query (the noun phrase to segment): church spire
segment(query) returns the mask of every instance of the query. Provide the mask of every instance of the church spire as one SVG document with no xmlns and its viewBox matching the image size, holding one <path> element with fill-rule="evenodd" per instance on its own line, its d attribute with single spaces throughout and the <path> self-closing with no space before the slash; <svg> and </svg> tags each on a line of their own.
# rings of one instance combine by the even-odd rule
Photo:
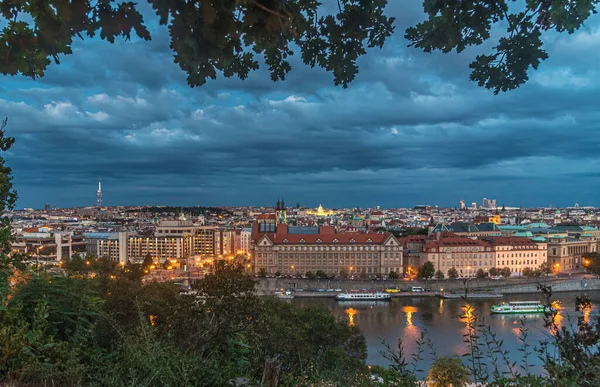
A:
<svg viewBox="0 0 600 387">
<path fill-rule="evenodd" d="M 281 203 L 279 198 L 278 198 L 276 206 L 276 211 L 277 211 L 281 210 Z"/>
<path fill-rule="evenodd" d="M 282 197 L 281 204 L 281 210 L 284 211 L 286 210 L 284 199 Z"/>
</svg>

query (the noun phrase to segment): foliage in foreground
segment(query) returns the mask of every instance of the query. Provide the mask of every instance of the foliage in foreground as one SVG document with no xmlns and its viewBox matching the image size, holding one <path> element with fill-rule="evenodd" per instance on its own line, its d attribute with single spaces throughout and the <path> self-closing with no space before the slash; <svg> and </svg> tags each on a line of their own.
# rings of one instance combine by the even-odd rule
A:
<svg viewBox="0 0 600 387">
<path fill-rule="evenodd" d="M 259 68 L 258 55 L 263 56 L 272 80 L 284 80 L 291 68 L 290 57 L 298 51 L 305 65 L 321 67 L 333 74 L 335 84 L 346 87 L 358 74 L 357 59 L 367 53 L 368 48 L 381 47 L 394 30 L 394 18 L 386 16 L 387 0 L 340 0 L 322 3 L 312 0 L 256 0 L 216 1 L 148 0 L 160 24 L 168 26 L 174 60 L 187 75 L 188 85 L 200 86 L 220 73 L 226 77 L 237 76 L 242 79 Z M 461 52 L 470 46 L 480 46 L 493 37 L 500 37 L 489 54 L 478 55 L 471 65 L 471 80 L 497 93 L 517 88 L 528 80 L 528 73 L 549 56 L 543 48 L 543 34 L 549 31 L 573 33 L 596 11 L 599 0 L 532 0 L 522 1 L 494 0 L 434 1 L 422 0 L 426 20 L 406 29 L 405 36 L 411 45 L 424 51 Z M 58 0 L 51 1 L 2 1 L 0 8 L 0 24 L 6 25 L 0 32 L 0 74 L 20 74 L 34 78 L 42 77 L 51 61 L 59 64 L 60 56 L 71 54 L 74 39 L 98 35 L 112 44 L 118 36 L 129 40 L 133 34 L 144 40 L 151 40 L 150 32 L 136 3 L 105 0 L 95 2 Z"/>
<path fill-rule="evenodd" d="M 254 280 L 245 275 L 242 266 L 219 264 L 213 274 L 197 284 L 194 295 L 181 295 L 175 285 L 164 283 L 141 284 L 140 269 L 133 265 L 122 268 L 112 264 L 92 262 L 86 273 L 77 262 L 66 262 L 67 276 L 57 276 L 43 272 L 12 291 L 10 301 L 3 301 L 0 313 L 0 381 L 34 385 L 41 384 L 101 386 L 115 385 L 208 386 L 224 385 L 230 380 L 242 377 L 256 384 L 261 379 L 265 358 L 278 357 L 281 363 L 280 383 L 293 386 L 295 380 L 318 380 L 324 377 L 338 385 L 353 384 L 365 368 L 366 344 L 361 332 L 322 309 L 295 307 L 276 299 L 257 297 L 254 292 Z"/>
</svg>

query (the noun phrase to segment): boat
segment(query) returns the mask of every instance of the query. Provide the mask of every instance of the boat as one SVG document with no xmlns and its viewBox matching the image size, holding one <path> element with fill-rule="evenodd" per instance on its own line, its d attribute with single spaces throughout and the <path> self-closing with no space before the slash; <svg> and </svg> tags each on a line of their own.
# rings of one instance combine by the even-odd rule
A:
<svg viewBox="0 0 600 387">
<path fill-rule="evenodd" d="M 551 307 L 546 306 L 539 301 L 516 301 L 512 302 L 504 302 L 500 304 L 494 305 L 491 308 L 491 313 L 500 314 L 516 314 L 539 313 L 543 313 L 552 311 Z"/>
<path fill-rule="evenodd" d="M 384 300 L 391 300 L 391 294 L 380 292 L 348 292 L 346 293 L 341 293 L 336 295 L 336 300 L 341 301 L 363 301 Z"/>
<path fill-rule="evenodd" d="M 273 294 L 277 297 L 281 299 L 292 299 L 294 298 L 294 294 L 293 296 L 290 291 L 284 291 L 286 292 L 281 291 L 277 291 Z"/>
</svg>

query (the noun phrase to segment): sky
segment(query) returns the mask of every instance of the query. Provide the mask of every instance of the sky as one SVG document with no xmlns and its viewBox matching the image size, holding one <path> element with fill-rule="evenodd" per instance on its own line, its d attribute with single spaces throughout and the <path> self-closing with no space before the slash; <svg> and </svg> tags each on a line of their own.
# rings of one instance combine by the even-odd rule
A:
<svg viewBox="0 0 600 387">
<path fill-rule="evenodd" d="M 151 11 L 140 1 L 154 40 L 147 42 L 137 39 L 112 44 L 98 39 L 76 40 L 73 55 L 62 57 L 60 65 L 51 65 L 43 79 L 0 76 L 0 117 L 9 117 L 7 134 L 16 138 L 15 146 L 3 156 L 14 172 L 14 183 L 19 195 L 17 207 L 41 208 L 47 203 L 62 207 L 95 205 L 98 177 L 102 180 L 104 205 L 272 205 L 282 196 L 289 205 L 336 207 L 356 206 L 409 207 L 420 204 L 456 206 L 459 200 L 481 203 L 483 197 L 497 199 L 498 204 L 536 206 L 600 205 L 600 131 L 597 124 L 600 117 L 600 17 L 594 16 L 575 34 L 548 34 L 544 45 L 550 56 L 520 89 L 496 96 L 470 82 L 468 65 L 477 54 L 488 53 L 489 46 L 470 49 L 461 54 L 427 54 L 407 46 L 403 30 L 424 18 L 419 3 L 390 2 L 387 14 L 397 17 L 395 34 L 382 49 L 374 49 L 359 60 L 360 73 L 348 89 L 334 86 L 331 73 L 303 66 L 298 55 L 292 58 L 292 70 L 285 82 L 272 82 L 264 66 L 245 80 L 221 77 L 195 89 L 187 86 L 185 73 L 174 63 L 167 28 L 157 26 Z"/>
</svg>

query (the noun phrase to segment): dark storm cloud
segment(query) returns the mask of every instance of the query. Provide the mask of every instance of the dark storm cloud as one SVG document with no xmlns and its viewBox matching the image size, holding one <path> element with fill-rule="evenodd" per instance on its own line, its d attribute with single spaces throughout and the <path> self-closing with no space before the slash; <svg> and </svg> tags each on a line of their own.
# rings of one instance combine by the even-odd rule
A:
<svg viewBox="0 0 600 387">
<path fill-rule="evenodd" d="M 406 47 L 402 28 L 422 18 L 420 6 L 400 7 L 393 1 L 389 8 L 398 16 L 398 31 L 382 50 L 373 50 L 359 61 L 360 73 L 348 89 L 333 88 L 331 74 L 301 65 L 298 55 L 292 59 L 293 69 L 285 82 L 271 82 L 264 66 L 245 81 L 222 78 L 190 90 L 169 49 L 166 29 L 153 25 L 153 42 L 120 42 L 113 45 L 95 39 L 76 43 L 75 54 L 52 66 L 42 81 L 7 78 L 0 87 L 0 116 L 10 116 L 9 132 L 18 141 L 6 157 L 14 170 L 21 206 L 40 206 L 47 202 L 63 205 L 90 205 L 94 200 L 96 179 L 101 175 L 107 204 L 147 203 L 178 204 L 267 204 L 279 195 L 311 206 L 325 200 L 330 206 L 380 205 L 453 204 L 458 200 L 479 201 L 481 196 L 494 197 L 508 204 L 595 203 L 599 143 L 597 97 L 600 85 L 596 67 L 599 39 L 596 19 L 584 31 L 570 36 L 549 36 L 547 46 L 551 59 L 532 75 L 531 82 L 517 91 L 497 96 L 468 82 L 468 63 L 486 47 L 470 50 L 464 55 L 426 54 Z M 575 194 L 564 190 L 564 186 L 586 185 Z"/>
</svg>

